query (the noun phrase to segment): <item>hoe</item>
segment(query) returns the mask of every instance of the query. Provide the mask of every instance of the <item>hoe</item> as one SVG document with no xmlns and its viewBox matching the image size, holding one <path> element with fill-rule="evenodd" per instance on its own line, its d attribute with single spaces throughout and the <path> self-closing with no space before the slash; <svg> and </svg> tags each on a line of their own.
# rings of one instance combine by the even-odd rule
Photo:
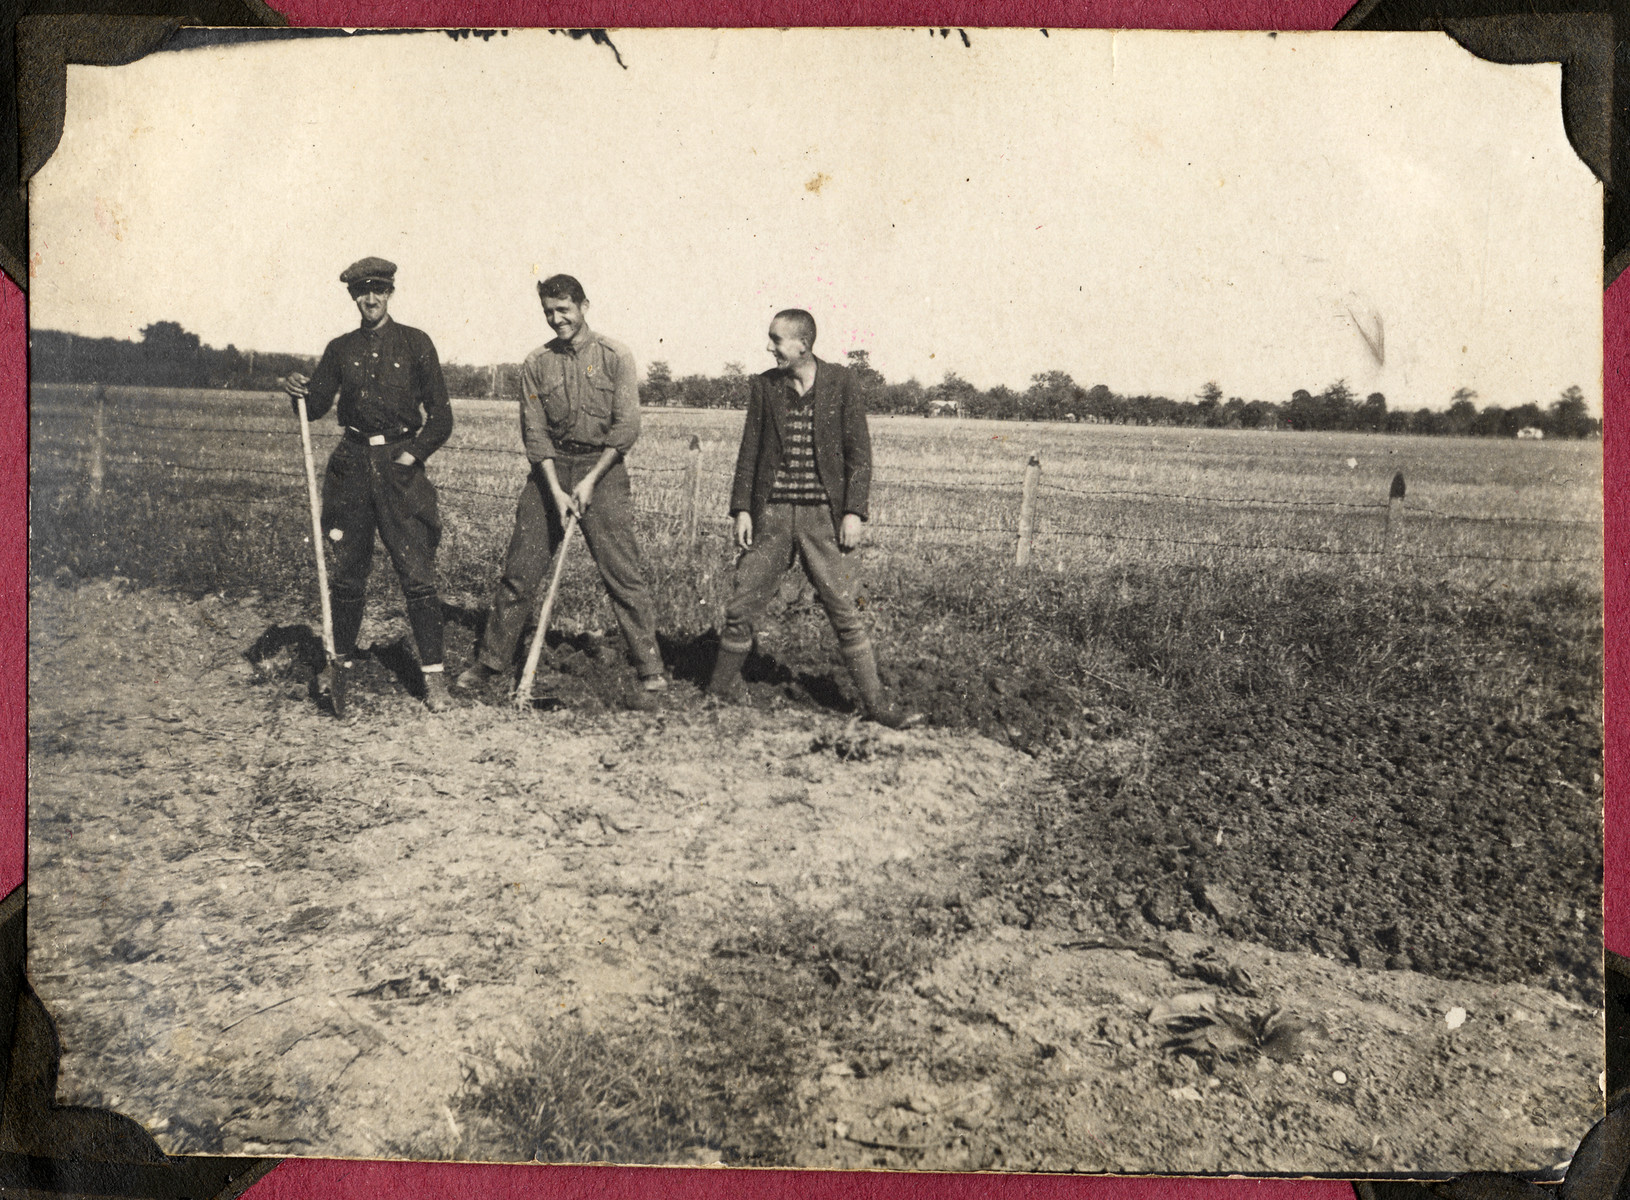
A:
<svg viewBox="0 0 1630 1200">
<path fill-rule="evenodd" d="M 574 514 L 567 517 L 561 542 L 557 554 L 552 578 L 541 607 L 534 634 L 519 682 L 512 701 L 517 709 L 524 709 L 532 705 L 532 693 L 536 673 L 550 618 L 558 593 L 571 540 L 579 522 Z"/>
</svg>

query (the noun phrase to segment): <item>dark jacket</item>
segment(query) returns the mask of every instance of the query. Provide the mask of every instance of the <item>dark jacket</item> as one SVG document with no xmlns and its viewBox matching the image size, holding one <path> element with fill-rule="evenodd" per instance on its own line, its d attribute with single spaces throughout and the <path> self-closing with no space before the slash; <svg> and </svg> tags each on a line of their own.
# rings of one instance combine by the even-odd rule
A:
<svg viewBox="0 0 1630 1200">
<path fill-rule="evenodd" d="M 829 500 L 835 529 L 847 512 L 867 520 L 872 461 L 864 398 L 858 380 L 848 368 L 819 359 L 813 388 L 814 436 L 817 471 Z M 786 415 L 786 400 L 790 386 L 786 372 L 778 368 L 753 377 L 731 496 L 731 514 L 747 510 L 758 525 L 768 501 L 782 457 L 781 431 Z"/>
<path fill-rule="evenodd" d="M 430 338 L 423 331 L 388 320 L 376 330 L 360 328 L 330 341 L 308 385 L 307 408 L 313 422 L 327 413 L 337 397 L 339 423 L 368 435 L 408 430 L 417 435 L 399 447 L 423 462 L 448 440 L 454 423 L 440 362 Z"/>
</svg>

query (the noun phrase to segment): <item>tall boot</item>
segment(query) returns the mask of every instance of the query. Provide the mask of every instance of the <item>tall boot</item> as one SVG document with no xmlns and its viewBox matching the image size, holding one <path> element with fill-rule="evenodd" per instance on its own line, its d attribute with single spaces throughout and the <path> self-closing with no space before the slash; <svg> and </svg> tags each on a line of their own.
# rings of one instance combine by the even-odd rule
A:
<svg viewBox="0 0 1630 1200">
<path fill-rule="evenodd" d="M 427 597 L 411 597 L 406 602 L 408 620 L 413 632 L 421 665 L 427 667 L 442 664 L 444 652 L 444 620 L 439 597 L 432 595 Z"/>
<path fill-rule="evenodd" d="M 331 591 L 331 616 L 336 657 L 342 661 L 349 661 L 356 652 L 356 645 L 363 618 L 365 606 L 365 598 L 335 596 Z"/>
<path fill-rule="evenodd" d="M 441 670 L 426 670 L 422 673 L 426 691 L 425 698 L 426 707 L 432 712 L 439 713 L 446 711 L 452 706 L 452 701 L 448 688 L 445 672 Z"/>
<path fill-rule="evenodd" d="M 720 644 L 707 688 L 709 694 L 722 699 L 733 700 L 741 697 L 743 689 L 742 671 L 751 648 L 739 650 L 729 649 Z"/>
<path fill-rule="evenodd" d="M 859 646 L 843 647 L 841 651 L 861 698 L 867 719 L 893 729 L 910 728 L 923 723 L 923 714 L 903 710 L 886 700 L 880 678 L 872 645 L 868 642 Z"/>
</svg>

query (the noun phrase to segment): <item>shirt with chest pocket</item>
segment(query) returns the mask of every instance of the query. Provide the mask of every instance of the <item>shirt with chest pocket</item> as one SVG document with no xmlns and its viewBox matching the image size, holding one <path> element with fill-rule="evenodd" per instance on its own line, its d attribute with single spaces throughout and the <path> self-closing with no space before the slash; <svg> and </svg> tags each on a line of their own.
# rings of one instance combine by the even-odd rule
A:
<svg viewBox="0 0 1630 1200">
<path fill-rule="evenodd" d="M 552 458 L 562 443 L 614 449 L 626 454 L 637 438 L 639 423 L 637 385 L 633 355 L 617 343 L 592 334 L 575 348 L 556 340 L 533 352 L 522 366 L 521 420 L 523 441 L 533 462 Z"/>
<path fill-rule="evenodd" d="M 308 411 L 313 421 L 324 415 L 337 396 L 339 421 L 365 435 L 394 435 L 406 431 L 417 434 L 404 448 L 422 462 L 447 440 L 453 423 L 443 375 L 433 344 L 422 331 L 388 321 L 377 329 L 357 329 L 330 342 L 308 386 Z"/>
</svg>

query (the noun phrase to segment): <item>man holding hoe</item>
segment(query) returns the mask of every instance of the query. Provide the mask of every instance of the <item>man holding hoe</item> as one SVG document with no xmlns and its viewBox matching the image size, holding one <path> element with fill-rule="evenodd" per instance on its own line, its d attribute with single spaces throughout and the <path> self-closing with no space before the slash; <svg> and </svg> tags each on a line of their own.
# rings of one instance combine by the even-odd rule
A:
<svg viewBox="0 0 1630 1200">
<path fill-rule="evenodd" d="M 904 712 L 885 699 L 872 644 L 856 603 L 859 546 L 867 513 L 872 464 L 864 397 L 851 370 L 813 356 L 817 327 L 811 314 L 799 308 L 777 312 L 770 326 L 768 348 L 778 366 L 753 378 L 731 496 L 739 558 L 709 692 L 725 699 L 741 695 L 741 671 L 753 644 L 753 628 L 788 571 L 799 558 L 828 615 L 868 719 L 895 729 L 921 724 L 922 714 Z"/>
<path fill-rule="evenodd" d="M 600 572 L 644 691 L 659 692 L 668 686 L 655 634 L 653 602 L 642 563 L 628 474 L 623 461 L 640 433 L 636 365 L 627 347 L 590 329 L 584 313 L 589 302 L 578 279 L 558 273 L 537 284 L 546 320 L 556 337 L 530 354 L 521 367 L 521 435 L 532 468 L 519 498 L 513 532 L 475 662 L 456 679 L 459 689 L 481 688 L 508 671 L 543 573 L 565 539 L 568 521 L 577 523 Z"/>
<path fill-rule="evenodd" d="M 361 327 L 329 342 L 312 378 L 292 373 L 283 384 L 297 410 L 303 397 L 311 420 L 323 417 L 338 398 L 337 416 L 345 432 L 330 458 L 322 484 L 321 527 L 334 552 L 335 568 L 329 591 L 332 614 L 332 659 L 318 686 L 330 692 L 336 713 L 341 710 L 347 671 L 351 668 L 365 607 L 365 587 L 372 563 L 376 530 L 400 578 L 425 682 L 427 707 L 440 713 L 450 705 L 443 667 L 443 615 L 436 588 L 435 557 L 441 531 L 436 489 L 425 474 L 425 461 L 449 438 L 454 421 L 439 360 L 431 339 L 422 331 L 394 323 L 387 314 L 397 267 L 386 260 L 368 256 L 340 274 L 361 314 Z"/>
</svg>

